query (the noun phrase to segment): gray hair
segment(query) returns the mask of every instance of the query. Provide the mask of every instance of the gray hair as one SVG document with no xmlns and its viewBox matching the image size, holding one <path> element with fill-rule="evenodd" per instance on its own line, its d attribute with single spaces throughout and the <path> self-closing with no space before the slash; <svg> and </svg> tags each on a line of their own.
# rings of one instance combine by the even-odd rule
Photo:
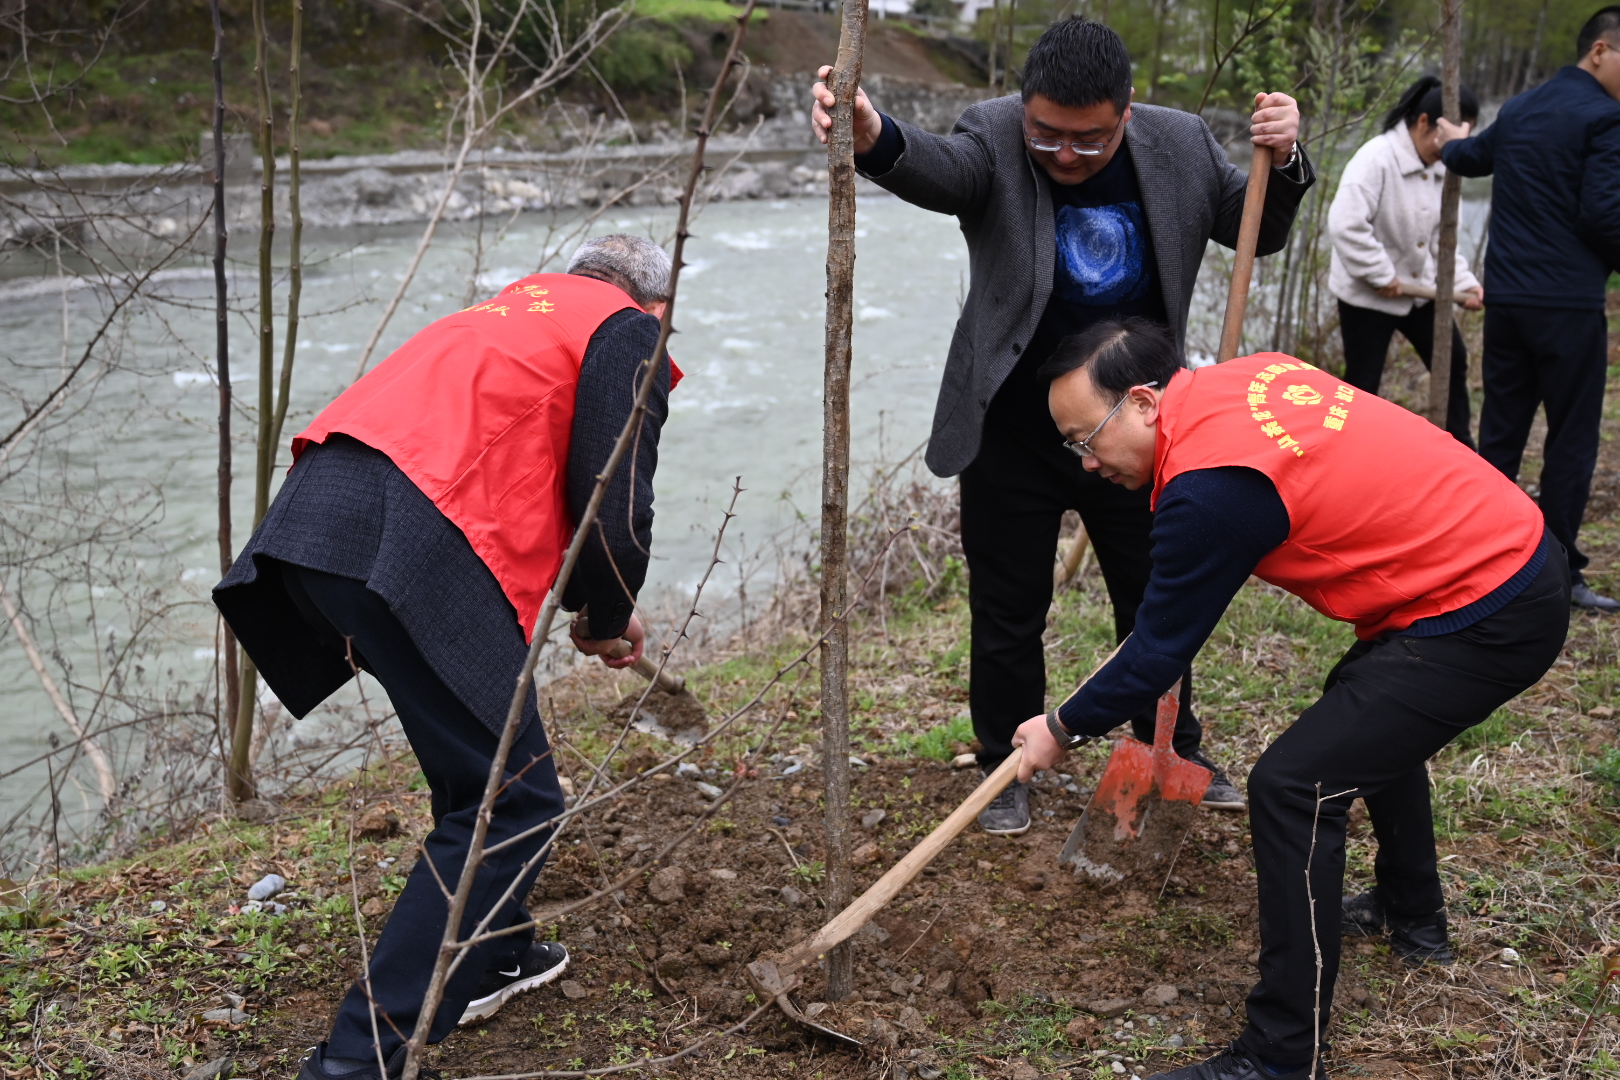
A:
<svg viewBox="0 0 1620 1080">
<path fill-rule="evenodd" d="M 567 273 L 597 278 L 621 288 L 641 307 L 667 299 L 671 269 L 671 259 L 661 246 L 643 237 L 626 234 L 609 234 L 585 240 L 570 257 Z"/>
</svg>

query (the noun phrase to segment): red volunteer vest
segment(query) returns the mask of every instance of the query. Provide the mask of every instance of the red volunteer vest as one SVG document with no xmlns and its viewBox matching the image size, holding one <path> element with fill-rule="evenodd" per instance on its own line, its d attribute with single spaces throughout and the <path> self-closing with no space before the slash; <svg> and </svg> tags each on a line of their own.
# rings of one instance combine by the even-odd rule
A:
<svg viewBox="0 0 1620 1080">
<path fill-rule="evenodd" d="M 1355 624 L 1357 637 L 1367 640 L 1422 619 L 1455 611 L 1490 593 L 1523 567 L 1538 546 L 1544 527 L 1539 509 L 1515 484 L 1440 428 L 1394 404 L 1348 386 L 1317 368 L 1280 353 L 1263 353 L 1176 375 L 1163 395 L 1155 457 L 1154 505 L 1165 485 L 1181 473 L 1210 467 L 1241 466 L 1256 469 L 1273 481 L 1292 523 L 1287 541 L 1261 560 L 1255 575 L 1297 595 L 1328 617 Z"/>
<path fill-rule="evenodd" d="M 574 529 L 566 501 L 566 473 L 580 366 L 590 337 L 609 316 L 637 305 L 618 287 L 576 274 L 536 274 L 512 283 L 495 298 L 429 324 L 332 402 L 292 443 L 294 459 L 308 446 L 340 432 L 386 454 L 462 533 L 498 580 L 528 640 Z M 681 376 L 672 363 L 672 388 Z"/>
</svg>

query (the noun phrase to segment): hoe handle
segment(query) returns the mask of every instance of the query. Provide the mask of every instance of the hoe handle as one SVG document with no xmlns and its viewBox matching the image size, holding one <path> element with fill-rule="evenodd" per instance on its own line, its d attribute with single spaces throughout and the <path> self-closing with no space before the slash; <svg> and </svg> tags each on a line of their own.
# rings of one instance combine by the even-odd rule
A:
<svg viewBox="0 0 1620 1080">
<path fill-rule="evenodd" d="M 1243 323 L 1255 259 L 1259 231 L 1274 151 L 1270 146 L 1254 146 L 1230 283 L 1225 318 L 1216 361 L 1225 362 L 1234 358 L 1241 346 Z"/>
</svg>

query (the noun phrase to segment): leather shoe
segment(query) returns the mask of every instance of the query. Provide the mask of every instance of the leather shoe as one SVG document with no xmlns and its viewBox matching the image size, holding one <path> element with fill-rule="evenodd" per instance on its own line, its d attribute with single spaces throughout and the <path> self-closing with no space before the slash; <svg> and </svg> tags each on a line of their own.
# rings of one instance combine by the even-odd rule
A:
<svg viewBox="0 0 1620 1080">
<path fill-rule="evenodd" d="M 1620 611 L 1620 601 L 1595 593 L 1582 575 L 1577 574 L 1572 584 L 1571 595 L 1572 606 L 1588 611 L 1604 614 L 1613 614 Z"/>
<path fill-rule="evenodd" d="M 1311 1070 L 1309 1062 L 1281 1071 L 1274 1071 L 1277 1066 L 1262 1062 L 1234 1044 L 1212 1058 L 1189 1066 L 1151 1076 L 1146 1080 L 1309 1080 Z M 1316 1073 L 1317 1080 L 1327 1080 L 1326 1070 L 1319 1063 Z"/>
</svg>

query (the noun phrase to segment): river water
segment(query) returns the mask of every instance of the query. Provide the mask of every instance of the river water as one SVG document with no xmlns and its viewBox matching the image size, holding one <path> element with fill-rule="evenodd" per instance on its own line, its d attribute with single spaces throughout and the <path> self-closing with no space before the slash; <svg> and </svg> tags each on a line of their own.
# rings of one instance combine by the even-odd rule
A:
<svg viewBox="0 0 1620 1080">
<path fill-rule="evenodd" d="M 661 443 L 653 562 L 646 596 L 679 607 L 703 571 L 736 476 L 746 490 L 728 535 L 728 560 L 714 584 L 722 598 L 737 591 L 739 570 L 779 532 L 818 514 L 826 222 L 824 201 L 712 203 L 695 225 L 681 282 L 672 352 L 685 372 Z M 34 610 L 52 616 L 39 630 L 46 655 L 58 649 L 83 683 L 96 683 L 97 666 L 132 630 L 118 602 L 146 589 L 173 605 L 145 669 L 159 679 L 211 688 L 214 626 L 206 591 L 217 579 L 212 281 L 201 263 L 169 273 L 159 288 L 168 301 L 137 307 L 114 330 L 123 361 L 51 438 L 52 451 L 22 479 L 60 487 L 62 500 L 95 507 L 73 520 L 50 508 L 29 520 L 36 549 L 57 521 L 67 535 L 91 520 L 147 523 L 135 540 L 90 547 L 81 581 L 50 583 L 37 571 L 21 584 Z M 860 199 L 852 408 L 856 465 L 906 456 L 926 438 L 944 357 L 969 270 L 956 221 L 883 196 Z M 307 231 L 304 297 L 287 439 L 347 384 L 363 343 L 419 238 L 419 225 L 391 229 Z M 109 303 L 105 290 L 63 291 L 49 278 L 11 283 L 0 294 L 0 337 L 10 386 L 35 402 L 58 375 L 65 355 L 75 355 Z M 467 304 L 478 227 L 443 229 L 375 356 L 377 360 L 424 325 Z M 0 769 L 41 752 L 51 731 L 66 735 L 12 634 L 0 634 Z M 483 268 L 471 293 L 483 297 L 536 268 L 537 251 L 554 239 L 555 220 L 519 217 L 492 248 L 494 225 L 485 226 Z M 233 381 L 242 401 L 257 401 L 252 237 L 235 239 L 233 293 L 244 308 L 231 322 Z M 1188 348 L 1206 351 L 1217 335 L 1225 287 L 1224 258 L 1205 261 Z M 235 500 L 237 546 L 251 521 L 251 415 L 238 412 Z M 674 216 L 667 210 L 623 211 L 600 220 L 592 232 L 628 231 L 667 239 Z M 39 785 L 39 776 L 0 781 L 0 815 Z M 14 404 L 0 408 L 7 431 L 19 415 Z M 1476 203 L 1464 217 L 1477 228 L 1484 214 Z M 62 349 L 64 319 L 74 348 Z"/>
</svg>

